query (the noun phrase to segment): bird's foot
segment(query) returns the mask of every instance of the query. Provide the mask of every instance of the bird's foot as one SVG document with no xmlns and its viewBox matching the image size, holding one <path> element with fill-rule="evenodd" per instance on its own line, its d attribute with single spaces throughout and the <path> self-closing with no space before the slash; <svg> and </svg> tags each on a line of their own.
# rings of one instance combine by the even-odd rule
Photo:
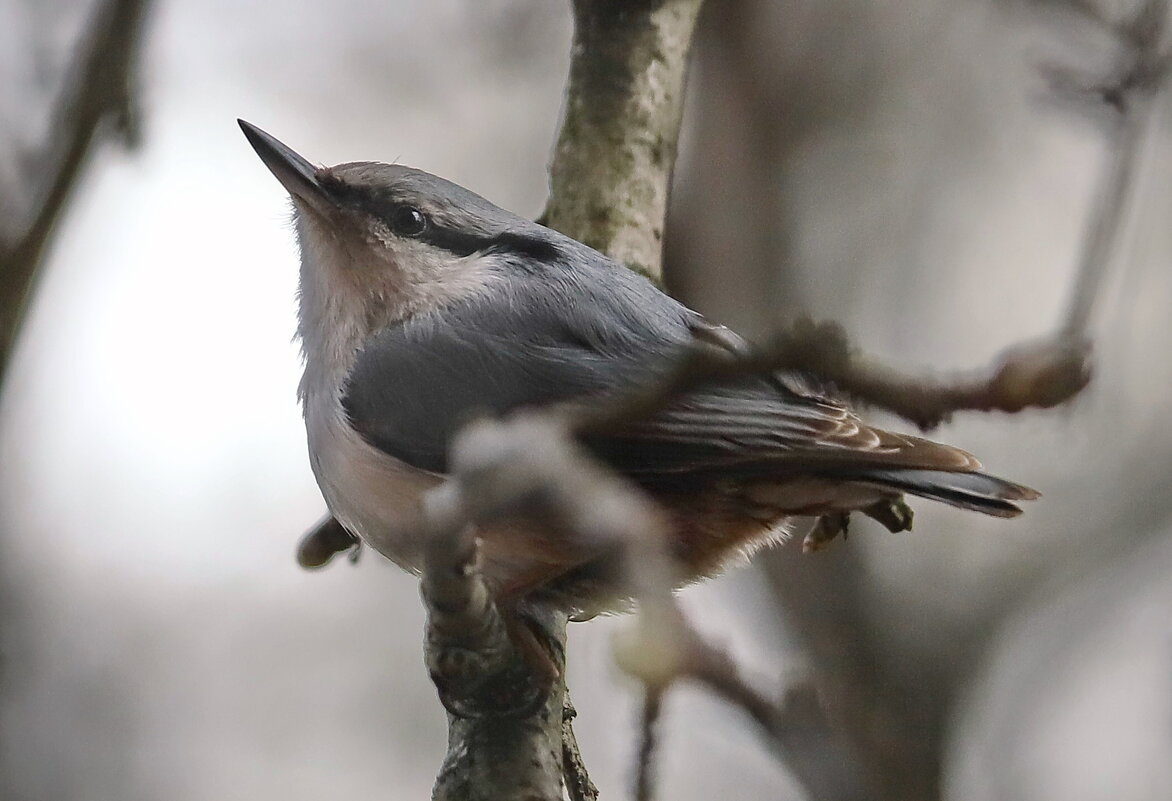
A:
<svg viewBox="0 0 1172 801">
<path fill-rule="evenodd" d="M 542 610 L 517 609 L 505 615 L 506 630 L 520 657 L 530 669 L 537 682 L 543 686 L 551 686 L 560 678 L 561 672 L 558 666 L 564 663 L 563 645 L 556 632 L 557 624 L 549 613 Z"/>
<path fill-rule="evenodd" d="M 865 515 L 875 520 L 893 533 L 912 530 L 914 513 L 912 508 L 900 497 L 881 500 L 862 510 Z"/>
<path fill-rule="evenodd" d="M 315 569 L 323 567 L 338 553 L 349 550 L 349 561 L 356 564 L 361 548 L 361 542 L 330 515 L 327 515 L 302 537 L 297 550 L 297 559 L 300 566 L 306 569 Z"/>
<path fill-rule="evenodd" d="M 828 513 L 820 516 L 816 521 L 814 526 L 804 539 L 802 547 L 804 553 L 812 553 L 823 549 L 840 534 L 846 539 L 849 525 L 849 512 L 840 511 Z"/>
<path fill-rule="evenodd" d="M 555 632 L 559 624 L 555 616 L 540 609 L 520 608 L 498 597 L 487 624 L 495 633 L 489 630 L 475 632 L 475 642 L 445 641 L 442 636 L 434 639 L 429 631 L 428 668 L 442 703 L 452 714 L 462 718 L 497 717 L 525 717 L 544 703 L 561 676 L 559 665 L 564 664 L 564 647 Z"/>
</svg>

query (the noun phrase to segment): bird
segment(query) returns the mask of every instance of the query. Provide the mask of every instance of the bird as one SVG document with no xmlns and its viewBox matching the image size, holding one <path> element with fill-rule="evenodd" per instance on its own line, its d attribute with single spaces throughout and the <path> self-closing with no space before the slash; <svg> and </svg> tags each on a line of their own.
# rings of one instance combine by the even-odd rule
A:
<svg viewBox="0 0 1172 801">
<path fill-rule="evenodd" d="M 302 564 L 314 566 L 359 540 L 409 572 L 422 571 L 424 540 L 423 497 L 446 479 L 451 437 L 476 414 L 500 415 L 562 403 L 592 404 L 654 383 L 700 339 L 737 353 L 746 341 L 674 299 L 645 277 L 571 238 L 499 207 L 466 188 L 409 166 L 366 161 L 317 166 L 256 126 L 238 121 L 252 148 L 290 195 L 300 256 L 298 329 L 305 368 L 298 388 L 307 434 L 309 461 L 330 513 L 301 547 Z M 788 536 L 795 518 L 813 516 L 819 520 L 806 543 L 817 546 L 844 531 L 851 512 L 864 512 L 895 532 L 911 528 L 905 493 L 998 517 L 1014 517 L 1038 491 L 982 472 L 978 459 L 959 448 L 867 425 L 843 398 L 808 375 L 774 372 L 693 388 L 645 418 L 615 430 L 583 434 L 582 447 L 659 502 L 668 512 L 672 553 L 681 563 L 681 583 L 715 574 L 731 562 Z M 611 605 L 597 575 L 606 557 L 551 531 L 506 526 L 479 531 L 479 570 L 499 598 L 539 600 L 574 614 Z"/>
</svg>

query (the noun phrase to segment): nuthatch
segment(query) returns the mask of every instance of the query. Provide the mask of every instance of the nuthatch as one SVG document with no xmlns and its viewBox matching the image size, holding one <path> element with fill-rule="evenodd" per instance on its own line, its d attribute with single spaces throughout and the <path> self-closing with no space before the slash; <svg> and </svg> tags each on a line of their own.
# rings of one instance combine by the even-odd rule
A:
<svg viewBox="0 0 1172 801">
<path fill-rule="evenodd" d="M 292 197 L 301 256 L 299 334 L 306 364 L 299 388 L 312 468 L 332 516 L 347 530 L 408 571 L 421 569 L 421 497 L 444 479 L 448 441 L 473 412 L 501 413 L 545 404 L 611 397 L 651 383 L 700 336 L 737 348 L 735 336 L 661 292 L 651 282 L 577 241 L 503 210 L 458 185 L 409 167 L 367 161 L 318 168 L 269 135 L 244 121 L 239 123 L 256 152 Z M 617 432 L 585 438 L 584 446 L 661 502 L 674 519 L 673 548 L 691 579 L 713 573 L 732 557 L 782 538 L 792 516 L 820 515 L 826 537 L 842 529 L 850 511 L 863 511 L 895 531 L 910 527 L 910 512 L 900 499 L 905 492 L 999 517 L 1021 513 L 1013 501 L 1038 498 L 1036 491 L 980 472 L 976 458 L 956 448 L 867 426 L 844 404 L 795 375 L 776 373 L 693 390 L 652 416 Z M 498 592 L 513 598 L 543 596 L 572 611 L 592 607 L 591 561 L 602 557 L 560 541 L 555 532 L 481 531 L 481 570 Z"/>
</svg>

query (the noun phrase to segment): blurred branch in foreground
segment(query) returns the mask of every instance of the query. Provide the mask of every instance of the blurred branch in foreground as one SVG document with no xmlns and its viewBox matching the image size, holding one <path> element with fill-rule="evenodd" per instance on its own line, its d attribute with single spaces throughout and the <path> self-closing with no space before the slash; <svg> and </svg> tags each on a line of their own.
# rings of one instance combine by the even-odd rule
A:
<svg viewBox="0 0 1172 801">
<path fill-rule="evenodd" d="M 19 330 L 40 265 L 56 223 L 82 171 L 85 159 L 95 138 L 113 132 L 128 146 L 135 144 L 138 133 L 134 82 L 144 23 L 151 0 L 105 0 L 99 3 L 78 44 L 52 111 L 48 137 L 35 152 L 22 155 L 24 190 L 34 201 L 29 204 L 8 204 L 11 208 L 29 207 L 27 218 L 20 220 L 0 242 L 0 388 L 18 336 Z"/>
<path fill-rule="evenodd" d="M 988 370 L 949 379 L 932 379 L 914 376 L 858 355 L 840 324 L 800 320 L 762 347 L 734 353 L 700 342 L 664 383 L 629 399 L 618 408 L 590 411 L 578 422 L 582 430 L 600 430 L 651 414 L 679 395 L 705 384 L 726 382 L 742 376 L 782 371 L 805 373 L 827 382 L 859 401 L 890 411 L 926 429 L 935 427 L 957 411 L 968 410 L 1017 412 L 1029 407 L 1050 408 L 1067 401 L 1085 387 L 1090 378 L 1086 357 L 1090 347 L 1080 339 L 1058 335 L 1052 340 L 1019 345 L 1005 351 Z"/>
</svg>

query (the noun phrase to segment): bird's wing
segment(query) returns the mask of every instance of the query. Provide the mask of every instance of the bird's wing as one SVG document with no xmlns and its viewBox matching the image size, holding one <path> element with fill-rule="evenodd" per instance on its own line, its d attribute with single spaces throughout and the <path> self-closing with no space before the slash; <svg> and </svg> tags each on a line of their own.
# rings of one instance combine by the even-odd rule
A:
<svg viewBox="0 0 1172 801">
<path fill-rule="evenodd" d="M 414 466 L 441 472 L 446 468 L 446 447 L 452 435 L 476 414 L 501 414 L 515 409 L 601 395 L 639 384 L 652 370 L 661 369 L 689 338 L 686 320 L 697 315 L 652 287 L 648 281 L 617 265 L 553 263 L 535 272 L 524 272 L 519 265 L 506 281 L 494 282 L 479 295 L 436 312 L 418 316 L 378 332 L 365 343 L 350 372 L 342 400 L 353 427 L 376 447 Z M 575 276 L 572 271 L 605 270 L 606 274 Z"/>
<path fill-rule="evenodd" d="M 388 329 L 373 339 L 361 352 L 350 375 L 343 401 L 352 426 L 369 442 L 390 455 L 417 467 L 438 472 L 446 471 L 448 441 L 462 426 L 481 414 L 497 415 L 528 406 L 538 406 L 603 392 L 607 388 L 613 369 L 602 356 L 570 343 L 505 341 L 499 334 L 430 324 L 417 327 Z"/>
<path fill-rule="evenodd" d="M 845 405 L 824 397 L 797 394 L 775 379 L 751 379 L 731 385 L 692 392 L 653 416 L 594 439 L 589 443 L 604 459 L 627 474 L 654 483 L 657 477 L 667 480 L 723 474 L 727 477 L 819 472 L 842 473 L 856 467 L 910 468 L 955 471 L 979 470 L 981 464 L 968 453 L 952 447 L 867 426 Z"/>
<path fill-rule="evenodd" d="M 595 293 L 584 298 L 581 283 L 544 279 L 540 282 L 511 281 L 505 290 L 380 331 L 365 344 L 350 373 L 343 401 L 353 427 L 379 449 L 419 468 L 444 472 L 448 442 L 456 431 L 478 413 L 500 414 L 526 406 L 595 399 L 635 391 L 656 381 L 696 339 L 734 351 L 744 345 L 732 332 L 705 324 L 700 317 L 646 284 L 630 283 L 634 275 L 618 268 L 609 282 L 585 282 Z M 973 456 L 953 448 L 868 427 L 842 403 L 806 387 L 792 376 L 750 377 L 728 385 L 694 390 L 645 420 L 584 437 L 584 444 L 613 467 L 646 484 L 733 475 L 770 474 L 866 465 L 966 471 L 980 467 Z"/>
<path fill-rule="evenodd" d="M 689 392 L 654 415 L 598 438 L 592 442 L 597 452 L 625 473 L 648 480 L 694 475 L 700 479 L 714 472 L 728 476 L 778 475 L 790 470 L 840 472 L 855 467 L 888 467 L 969 472 L 980 469 L 980 462 L 970 454 L 954 447 L 869 426 L 831 392 L 803 376 L 791 372 L 754 376 Z M 752 347 L 731 330 L 700 319 L 689 322 L 695 338 L 734 357 L 746 355 Z"/>
</svg>

